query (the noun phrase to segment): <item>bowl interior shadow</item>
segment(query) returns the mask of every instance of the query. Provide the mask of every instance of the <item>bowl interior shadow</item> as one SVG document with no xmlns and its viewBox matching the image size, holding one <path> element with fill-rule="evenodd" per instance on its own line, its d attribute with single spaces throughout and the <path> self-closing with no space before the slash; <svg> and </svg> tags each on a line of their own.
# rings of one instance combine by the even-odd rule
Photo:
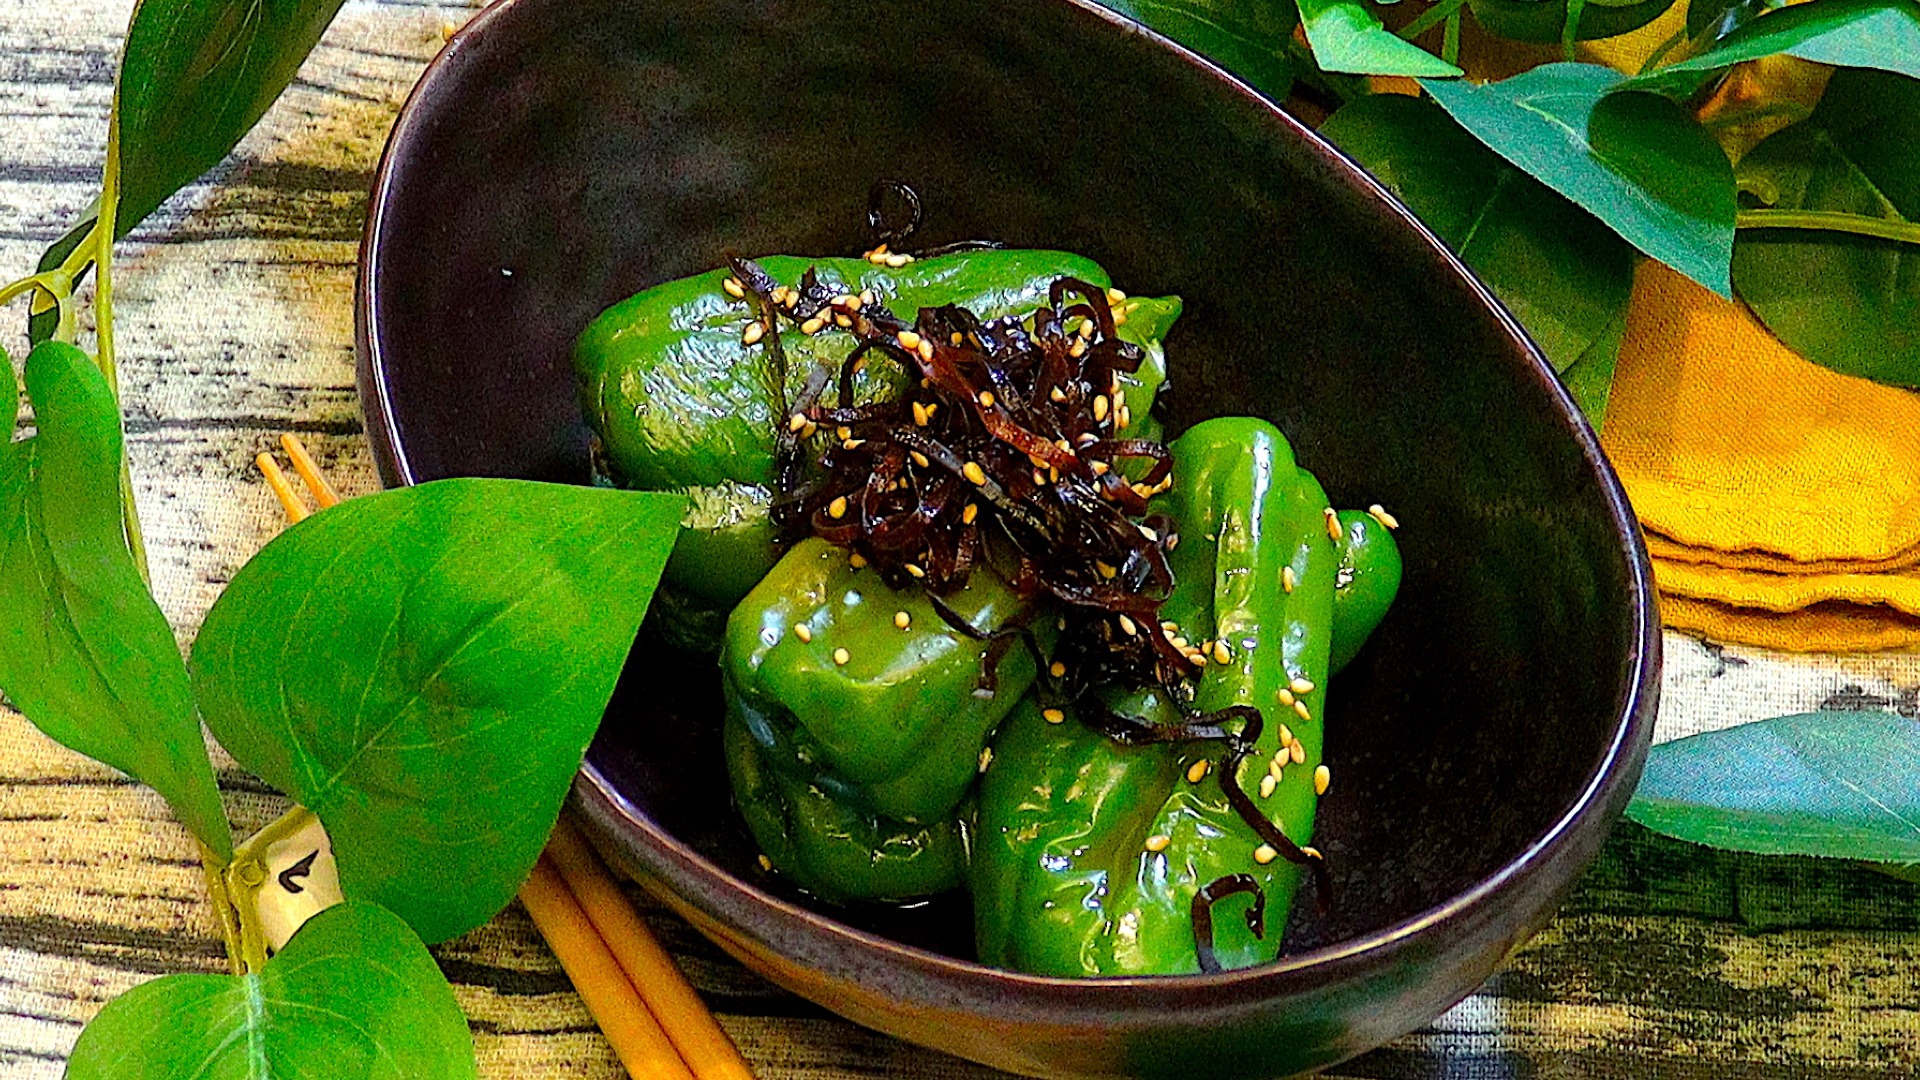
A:
<svg viewBox="0 0 1920 1080">
<path fill-rule="evenodd" d="M 390 483 L 472 474 L 583 481 L 588 447 L 567 359 L 571 340 L 601 309 L 643 287 L 715 266 L 724 252 L 854 254 L 866 247 L 865 194 L 882 177 L 910 182 L 926 199 L 922 246 L 976 237 L 1092 255 L 1131 293 L 1182 295 L 1188 307 L 1167 342 L 1174 427 L 1217 414 L 1252 414 L 1276 422 L 1339 507 L 1384 503 L 1399 517 L 1406 572 L 1399 600 L 1365 653 L 1332 685 L 1326 716 L 1333 777 L 1316 840 L 1332 866 L 1338 903 L 1319 916 L 1303 903 L 1287 948 L 1306 951 L 1400 924 L 1485 880 L 1555 827 L 1615 758 L 1625 712 L 1647 710 L 1648 595 L 1630 518 L 1586 428 L 1511 322 L 1403 212 L 1339 158 L 1210 69 L 1079 4 L 965 0 L 923 5 L 861 0 L 832 4 L 521 0 L 491 12 L 421 88 L 385 165 L 363 267 L 362 350 L 370 429 Z M 589 763 L 638 808 L 732 874 L 759 881 L 754 853 L 728 807 L 711 671 L 636 649 Z M 963 909 L 940 905 L 907 916 L 835 913 L 951 956 L 969 955 Z"/>
</svg>

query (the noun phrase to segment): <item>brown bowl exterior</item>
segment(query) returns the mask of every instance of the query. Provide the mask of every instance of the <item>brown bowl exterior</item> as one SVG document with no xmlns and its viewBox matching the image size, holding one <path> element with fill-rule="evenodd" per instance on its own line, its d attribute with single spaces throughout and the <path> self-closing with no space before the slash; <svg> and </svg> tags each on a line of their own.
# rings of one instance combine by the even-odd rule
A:
<svg viewBox="0 0 1920 1080">
<path fill-rule="evenodd" d="M 1278 964 L 1213 976 L 1067 981 L 1014 975 L 970 963 L 963 905 L 901 916 L 811 908 L 760 873 L 727 802 L 710 671 L 637 650 L 576 787 L 575 806 L 605 852 L 733 954 L 779 983 L 860 1023 L 1025 1075 L 1269 1077 L 1325 1066 L 1421 1026 L 1467 993 L 1551 913 L 1624 808 L 1643 763 L 1657 693 L 1659 642 L 1645 552 L 1625 500 L 1590 431 L 1514 323 L 1450 255 L 1378 186 L 1282 111 L 1190 53 L 1082 0 L 720 4 L 707 0 L 504 0 L 474 19 L 429 70 L 397 124 L 378 178 L 361 264 L 357 334 L 367 426 L 388 484 L 467 474 L 583 480 L 587 441 L 567 361 L 569 342 L 598 311 L 644 286 L 711 267 L 723 251 L 853 253 L 864 247 L 864 193 L 880 177 L 911 182 L 927 199 L 926 245 L 974 237 L 1078 251 L 1099 259 L 1130 292 L 1183 295 L 1189 306 L 1169 343 L 1175 425 L 1218 414 L 1256 414 L 1279 424 L 1340 506 L 1383 502 L 1398 514 L 1407 573 L 1396 609 L 1329 698 L 1327 756 L 1335 771 L 1317 835 L 1335 870 L 1335 909 L 1298 915 Z"/>
</svg>

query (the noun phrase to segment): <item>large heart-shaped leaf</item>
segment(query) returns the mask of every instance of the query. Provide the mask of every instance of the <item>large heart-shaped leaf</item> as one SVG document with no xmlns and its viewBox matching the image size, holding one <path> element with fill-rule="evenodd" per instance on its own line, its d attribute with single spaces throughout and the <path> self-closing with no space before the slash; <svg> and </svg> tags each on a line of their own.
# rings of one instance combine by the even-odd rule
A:
<svg viewBox="0 0 1920 1080">
<path fill-rule="evenodd" d="M 1349 103 L 1329 118 L 1320 130 L 1398 195 L 1486 283 L 1523 324 L 1556 370 L 1564 374 L 1584 360 L 1583 406 L 1596 424 L 1604 410 L 1611 366 L 1633 281 L 1633 249 L 1594 217 L 1487 149 L 1432 103 L 1402 95 L 1379 94 Z"/>
<path fill-rule="evenodd" d="M 1292 72 L 1284 52 L 1298 19 L 1292 4 L 1267 0 L 1101 0 L 1104 6 L 1132 18 L 1218 64 L 1278 102 L 1286 97 L 1291 86 Z"/>
<path fill-rule="evenodd" d="M 1920 5 L 1911 0 L 1820 0 L 1814 3 L 1795 4 L 1742 24 L 1708 50 L 1622 84 L 1627 89 L 1676 89 L 1684 93 L 1698 83 L 1690 75 L 1779 54 L 1844 67 L 1874 68 L 1920 78 Z"/>
<path fill-rule="evenodd" d="M 452 991 L 430 954 L 404 922 L 376 905 L 348 902 L 317 914 L 257 973 L 245 975 L 175 974 L 144 983 L 107 1005 L 80 1035 L 66 1069 L 67 1080 L 183 1080 L 188 1077 L 245 1080 L 465 1080 L 477 1075 L 471 1035 Z"/>
<path fill-rule="evenodd" d="M 1357 0 L 1298 0 L 1298 9 L 1315 62 L 1324 71 L 1368 75 L 1394 75 L 1424 77 L 1448 77 L 1462 75 L 1461 69 L 1386 30 L 1378 17 Z"/>
<path fill-rule="evenodd" d="M 1898 385 L 1920 386 L 1920 243 L 1829 229 L 1776 227 L 1793 223 L 1879 225 L 1920 239 L 1920 81 L 1878 71 L 1845 68 L 1835 73 L 1811 119 L 1770 136 L 1740 161 L 1740 189 L 1762 209 L 1745 213 L 1733 260 L 1733 278 L 1740 295 L 1776 336 L 1802 356 L 1836 370 Z"/>
<path fill-rule="evenodd" d="M 108 138 L 107 170 L 116 189 L 115 239 L 123 237 L 167 198 L 223 159 L 280 95 L 342 4 L 342 0 L 141 0 L 129 24 Z M 42 255 L 40 270 L 59 265 L 85 237 L 99 214 L 97 205 Z M 32 318 L 29 331 L 36 343 L 52 335 L 55 320 L 49 311 Z"/>
<path fill-rule="evenodd" d="M 138 574 L 123 531 L 119 481 L 123 448 L 118 409 L 103 376 L 87 356 L 69 344 L 48 341 L 32 351 L 25 379 L 36 410 L 37 435 L 0 448 L 0 689 L 42 732 L 79 752 L 111 765 L 158 790 L 192 832 L 221 858 L 231 855 L 232 842 L 195 710 L 188 675 L 171 628 Z M 10 436 L 19 406 L 10 362 L 0 352 L 0 409 Z"/>
<path fill-rule="evenodd" d="M 1484 87 L 1458 81 L 1422 80 L 1423 87 L 1466 129 L 1506 159 L 1597 216 L 1636 247 L 1722 295 L 1730 295 L 1729 270 L 1736 209 L 1732 167 L 1723 151 L 1695 119 L 1672 101 L 1647 93 L 1612 93 L 1625 77 L 1609 69 L 1593 64 L 1554 63 Z"/>
<path fill-rule="evenodd" d="M 1766 854 L 1810 855 L 1904 864 L 1920 862 L 1920 721 L 1887 713 L 1826 711 L 1777 718 L 1685 738 L 1654 747 L 1627 815 L 1647 827 L 1678 838 L 1725 849 Z"/>
<path fill-rule="evenodd" d="M 287 529 L 240 570 L 209 613 L 193 652 L 195 685 L 209 726 L 238 761 L 318 814 L 332 839 L 344 894 L 390 907 L 432 943 L 484 923 L 511 899 L 538 856 L 613 689 L 678 529 L 685 504 L 681 496 L 503 480 L 455 479 L 352 500 Z"/>
</svg>

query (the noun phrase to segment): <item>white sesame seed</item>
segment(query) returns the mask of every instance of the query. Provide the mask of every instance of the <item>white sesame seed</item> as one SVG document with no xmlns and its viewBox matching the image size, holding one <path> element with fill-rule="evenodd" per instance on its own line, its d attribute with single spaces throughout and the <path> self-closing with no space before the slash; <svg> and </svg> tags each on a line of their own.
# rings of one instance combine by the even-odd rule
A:
<svg viewBox="0 0 1920 1080">
<path fill-rule="evenodd" d="M 970 461 L 965 463 L 962 469 L 963 476 L 973 484 L 983 486 L 987 483 L 987 478 L 982 467 L 976 462 Z"/>
<path fill-rule="evenodd" d="M 1293 705 L 1294 711 L 1300 716 L 1302 720 L 1309 721 L 1312 719 L 1311 714 L 1305 702 L 1296 700 Z"/>
<path fill-rule="evenodd" d="M 803 643 L 810 643 L 813 635 L 810 627 L 806 624 L 802 623 L 795 626 L 794 631 L 795 636 Z"/>
<path fill-rule="evenodd" d="M 836 428 L 836 436 L 843 440 L 851 438 L 851 429 L 846 426 L 840 426 Z"/>
<path fill-rule="evenodd" d="M 1304 745 L 1300 741 L 1296 740 L 1289 746 L 1289 755 L 1290 759 L 1293 764 L 1304 764 L 1306 755 Z"/>
<path fill-rule="evenodd" d="M 735 298 L 744 298 L 745 292 L 744 288 L 741 283 L 735 277 L 727 277 L 723 282 L 723 289 L 731 296 Z"/>
<path fill-rule="evenodd" d="M 1128 615 L 1122 614 L 1117 617 L 1118 625 L 1123 632 L 1129 636 L 1133 636 L 1137 634 L 1137 625 Z"/>
<path fill-rule="evenodd" d="M 1056 403 L 1063 403 L 1066 399 L 1066 394 L 1062 388 L 1055 386 L 1049 393 L 1050 400 Z"/>
<path fill-rule="evenodd" d="M 856 552 L 849 555 L 849 564 L 852 569 L 857 570 L 864 568 L 867 564 L 866 557 Z"/>
<path fill-rule="evenodd" d="M 742 337 L 743 344 L 752 345 L 761 340 L 767 329 L 762 322 L 757 321 L 749 324 L 743 332 Z"/>
<path fill-rule="evenodd" d="M 930 414 L 925 404 L 915 400 L 911 405 L 914 422 L 917 426 L 925 426 L 929 423 Z"/>
<path fill-rule="evenodd" d="M 1327 532 L 1332 540 L 1337 543 L 1342 539 L 1342 533 L 1336 510 L 1326 507 L 1323 511 L 1325 518 Z"/>
<path fill-rule="evenodd" d="M 1064 722 L 1065 718 L 1065 714 L 1061 709 L 1055 708 L 1047 708 L 1042 711 L 1043 719 L 1050 724 L 1059 724 Z"/>
<path fill-rule="evenodd" d="M 934 352 L 934 343 L 930 340 L 923 340 L 918 350 L 918 354 L 923 360 L 929 361 L 933 358 Z"/>
<path fill-rule="evenodd" d="M 1138 530 L 1145 538 L 1151 542 L 1157 542 L 1159 537 L 1156 531 L 1152 528 L 1143 524 L 1137 526 Z"/>
<path fill-rule="evenodd" d="M 846 497 L 837 497 L 829 504 L 828 511 L 829 516 L 836 519 L 844 517 L 848 507 Z"/>
<path fill-rule="evenodd" d="M 1296 576 L 1292 566 L 1285 566 L 1282 570 L 1282 580 L 1283 590 L 1289 594 L 1296 588 Z"/>
<path fill-rule="evenodd" d="M 862 439 L 845 439 L 842 444 L 843 449 L 850 450 L 856 449 L 865 444 L 866 440 Z"/>
<path fill-rule="evenodd" d="M 1199 784 L 1207 774 L 1210 764 L 1205 758 L 1194 761 L 1187 771 L 1186 776 L 1189 783 Z"/>
<path fill-rule="evenodd" d="M 898 628 L 904 630 L 908 629 L 911 624 L 911 614 L 903 609 L 895 613 L 894 618 L 894 625 Z"/>
<path fill-rule="evenodd" d="M 981 390 L 977 399 L 982 408 L 991 408 L 994 404 L 996 399 L 991 390 Z"/>
<path fill-rule="evenodd" d="M 1215 640 L 1211 651 L 1213 659 L 1219 664 L 1224 665 L 1231 663 L 1232 657 L 1231 651 L 1227 643 L 1223 640 Z"/>
<path fill-rule="evenodd" d="M 802 322 L 800 327 L 802 334 L 810 336 L 819 333 L 825 326 L 824 320 L 817 315 Z"/>
<path fill-rule="evenodd" d="M 966 525 L 972 525 L 978 516 L 978 505 L 970 503 L 963 509 L 962 516 L 962 522 Z"/>
<path fill-rule="evenodd" d="M 896 336 L 896 340 L 901 347 L 909 351 L 917 351 L 922 340 L 919 334 L 912 330 L 900 330 Z"/>
<path fill-rule="evenodd" d="M 910 457 L 916 466 L 923 468 L 930 467 L 930 460 L 921 452 L 916 450 L 910 452 Z"/>
<path fill-rule="evenodd" d="M 1066 667 L 1062 662 L 1054 661 L 1049 668 L 1049 674 L 1054 678 L 1062 678 L 1066 673 Z"/>
<path fill-rule="evenodd" d="M 875 302 L 876 296 L 874 292 L 870 289 L 863 289 L 859 295 L 858 298 L 862 304 L 871 304 Z"/>
<path fill-rule="evenodd" d="M 1310 846 L 1303 846 L 1300 851 L 1308 857 L 1314 859 L 1319 859 L 1323 858 L 1322 854 L 1316 847 Z"/>
<path fill-rule="evenodd" d="M 1278 851 L 1269 844 L 1262 844 L 1254 850 L 1253 857 L 1255 862 L 1261 865 L 1271 864 L 1278 855 Z"/>
<path fill-rule="evenodd" d="M 903 566 L 909 574 L 917 579 L 923 579 L 926 575 L 926 571 L 917 565 L 912 563 L 908 563 Z"/>
<path fill-rule="evenodd" d="M 1145 841 L 1145 847 L 1147 851 L 1157 853 L 1165 851 L 1171 845 L 1171 837 L 1163 834 L 1150 837 Z"/>
<path fill-rule="evenodd" d="M 1131 413 L 1130 406 L 1123 402 L 1118 408 L 1116 416 L 1116 427 L 1123 430 L 1131 425 Z"/>
<path fill-rule="evenodd" d="M 888 267 L 897 269 L 902 267 L 913 261 L 913 256 L 905 254 L 893 254 L 885 257 L 885 262 Z"/>
<path fill-rule="evenodd" d="M 1323 764 L 1316 767 L 1314 774 L 1314 787 L 1317 795 L 1324 795 L 1330 786 L 1330 772 L 1329 767 Z"/>
<path fill-rule="evenodd" d="M 768 856 L 763 853 L 758 856 L 758 863 L 763 871 L 771 871 L 773 864 Z"/>
<path fill-rule="evenodd" d="M 790 432 L 799 432 L 805 428 L 809 422 L 806 416 L 800 413 L 795 413 L 790 416 L 788 427 Z"/>
<path fill-rule="evenodd" d="M 1296 694 L 1304 695 L 1312 693 L 1316 688 L 1314 683 L 1302 677 L 1295 676 L 1290 680 L 1289 688 Z"/>
<path fill-rule="evenodd" d="M 832 657 L 836 665 L 843 666 L 850 662 L 850 653 L 845 647 L 837 648 L 833 652 Z"/>
<path fill-rule="evenodd" d="M 1262 777 L 1259 786 L 1259 794 L 1262 799 L 1271 798 L 1278 785 L 1278 779 L 1272 774 Z"/>
<path fill-rule="evenodd" d="M 1387 511 L 1379 503 L 1369 505 L 1367 513 L 1389 530 L 1397 529 L 1400 525 L 1396 517 Z"/>
<path fill-rule="evenodd" d="M 842 328 L 849 328 L 853 325 L 851 318 L 843 314 L 836 314 L 833 319 L 834 324 Z"/>
<path fill-rule="evenodd" d="M 1289 726 L 1283 723 L 1279 725 L 1278 736 L 1278 740 L 1280 745 L 1283 749 L 1290 746 L 1295 740 L 1294 735 Z"/>
<path fill-rule="evenodd" d="M 1106 395 L 1097 395 L 1094 400 L 1092 410 L 1095 422 L 1104 422 L 1109 412 L 1110 403 Z"/>
<path fill-rule="evenodd" d="M 1106 289 L 1106 297 L 1111 304 L 1119 304 L 1127 299 L 1126 294 L 1117 288 L 1110 288 Z"/>
<path fill-rule="evenodd" d="M 1276 691 L 1276 697 L 1282 705 L 1290 707 L 1295 704 L 1295 698 L 1290 689 L 1283 687 Z M 1283 744 L 1291 740 L 1284 737 L 1281 740 Z"/>
<path fill-rule="evenodd" d="M 978 763 L 978 772 L 984 774 L 988 769 L 993 759 L 993 749 L 990 747 L 983 747 L 979 756 Z"/>
</svg>

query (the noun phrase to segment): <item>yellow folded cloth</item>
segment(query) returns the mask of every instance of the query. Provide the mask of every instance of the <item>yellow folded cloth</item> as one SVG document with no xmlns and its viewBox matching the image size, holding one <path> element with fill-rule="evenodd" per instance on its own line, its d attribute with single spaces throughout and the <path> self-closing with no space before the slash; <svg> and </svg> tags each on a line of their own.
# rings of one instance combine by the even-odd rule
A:
<svg viewBox="0 0 1920 1080">
<path fill-rule="evenodd" d="M 1658 263 L 1647 261 L 1639 271 L 1602 441 L 1646 530 L 1667 625 L 1718 639 L 1800 651 L 1858 651 L 1920 647 L 1920 430 L 1920 394 L 1834 373 L 1802 359 L 1778 342 L 1743 306 L 1715 296 Z"/>
</svg>

